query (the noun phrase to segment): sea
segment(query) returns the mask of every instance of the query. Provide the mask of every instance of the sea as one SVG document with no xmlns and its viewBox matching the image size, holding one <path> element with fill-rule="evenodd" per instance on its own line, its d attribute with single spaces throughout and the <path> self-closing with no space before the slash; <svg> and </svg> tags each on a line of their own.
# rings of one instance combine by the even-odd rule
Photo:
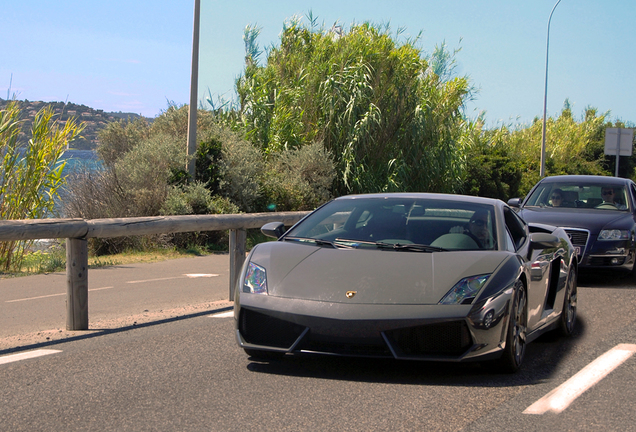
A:
<svg viewBox="0 0 636 432">
<path fill-rule="evenodd" d="M 62 175 L 65 176 L 71 177 L 76 174 L 87 171 L 97 171 L 103 168 L 101 159 L 98 156 L 96 151 L 92 150 L 83 150 L 69 149 L 64 152 L 59 161 L 65 161 L 66 163 Z M 67 193 L 63 186 L 58 192 L 59 197 L 56 201 L 55 210 L 57 213 L 49 217 L 66 217 L 63 212 L 63 207 L 60 203 L 64 200 Z"/>
<path fill-rule="evenodd" d="M 62 175 L 70 175 L 85 170 L 97 170 L 101 169 L 102 165 L 96 151 L 92 150 L 81 150 L 69 149 L 64 152 L 60 160 L 65 160 L 66 164 Z"/>
</svg>

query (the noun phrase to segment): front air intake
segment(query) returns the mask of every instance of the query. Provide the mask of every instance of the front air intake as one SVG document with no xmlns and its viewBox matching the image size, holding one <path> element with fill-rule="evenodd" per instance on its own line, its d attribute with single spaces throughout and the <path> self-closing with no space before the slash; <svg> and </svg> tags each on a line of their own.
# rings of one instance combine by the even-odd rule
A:
<svg viewBox="0 0 636 432">
<path fill-rule="evenodd" d="M 251 344 L 281 348 L 290 348 L 300 336 L 305 329 L 303 326 L 258 312 L 243 308 L 240 313 L 239 322 L 239 330 L 245 341 Z"/>
<path fill-rule="evenodd" d="M 467 351 L 472 345 L 472 339 L 465 321 L 455 321 L 455 322 L 432 324 L 393 330 L 385 333 L 389 341 L 398 355 L 411 356 L 459 356 Z"/>
</svg>

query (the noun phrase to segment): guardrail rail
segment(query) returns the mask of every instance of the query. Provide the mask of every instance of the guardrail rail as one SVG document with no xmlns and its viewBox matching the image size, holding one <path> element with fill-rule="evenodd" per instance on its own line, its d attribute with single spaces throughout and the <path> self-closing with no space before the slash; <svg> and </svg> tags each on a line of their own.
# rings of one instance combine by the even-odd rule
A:
<svg viewBox="0 0 636 432">
<path fill-rule="evenodd" d="M 88 238 L 107 238 L 127 236 L 185 232 L 218 231 L 229 230 L 230 277 L 229 286 L 229 300 L 233 299 L 235 286 L 246 255 L 246 230 L 260 227 L 269 222 L 281 222 L 288 226 L 292 226 L 309 212 L 278 212 L 276 213 L 262 213 L 219 215 L 195 215 L 146 217 L 103 219 L 58 219 L 12 220 L 0 221 L 0 241 L 34 240 L 41 239 L 66 239 L 67 311 L 66 330 L 88 330 Z"/>
</svg>

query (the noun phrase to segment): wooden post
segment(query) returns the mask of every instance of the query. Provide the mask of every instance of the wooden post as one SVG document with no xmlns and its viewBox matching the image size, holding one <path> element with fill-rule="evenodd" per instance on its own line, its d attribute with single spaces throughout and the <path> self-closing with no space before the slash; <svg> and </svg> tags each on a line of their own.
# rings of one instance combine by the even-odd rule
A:
<svg viewBox="0 0 636 432">
<path fill-rule="evenodd" d="M 88 250 L 87 239 L 68 238 L 66 241 L 66 249 L 67 299 L 66 303 L 67 313 L 67 319 L 66 330 L 88 330 Z"/>
<path fill-rule="evenodd" d="M 240 277 L 240 272 L 244 263 L 246 250 L 246 229 L 230 229 L 229 239 L 230 259 L 230 273 L 229 300 L 234 301 L 234 290 Z"/>
</svg>

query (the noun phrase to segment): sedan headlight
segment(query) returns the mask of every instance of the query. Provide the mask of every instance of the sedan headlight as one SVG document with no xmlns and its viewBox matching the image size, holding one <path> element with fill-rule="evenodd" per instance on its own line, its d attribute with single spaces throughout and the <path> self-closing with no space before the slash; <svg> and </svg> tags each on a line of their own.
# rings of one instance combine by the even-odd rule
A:
<svg viewBox="0 0 636 432">
<path fill-rule="evenodd" d="M 445 304 L 449 305 L 456 304 L 470 304 L 474 298 L 484 285 L 491 274 L 486 275 L 481 275 L 464 278 L 454 285 L 452 289 L 443 297 L 439 304 Z"/>
<path fill-rule="evenodd" d="M 268 294 L 266 270 L 262 267 L 252 262 L 249 262 L 244 279 L 243 288 L 243 292 L 258 294 Z"/>
<path fill-rule="evenodd" d="M 613 229 L 611 230 L 601 230 L 597 240 L 628 240 L 630 237 L 629 230 L 623 230 Z"/>
</svg>

